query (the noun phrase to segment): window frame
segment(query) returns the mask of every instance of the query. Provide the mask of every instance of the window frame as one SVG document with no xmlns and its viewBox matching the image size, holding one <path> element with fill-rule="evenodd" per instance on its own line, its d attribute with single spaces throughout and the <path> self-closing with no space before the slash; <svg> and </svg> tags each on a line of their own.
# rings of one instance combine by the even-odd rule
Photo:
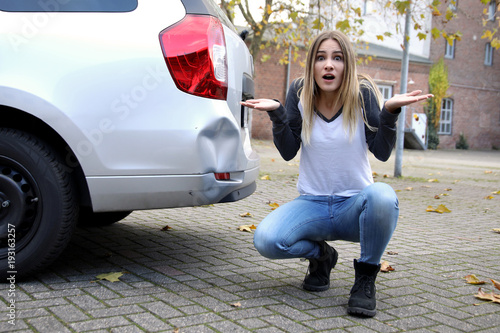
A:
<svg viewBox="0 0 500 333">
<path fill-rule="evenodd" d="M 485 46 L 485 52 L 484 65 L 488 66 L 492 66 L 493 64 L 493 56 L 494 52 L 493 51 L 493 47 L 490 45 L 492 44 L 488 42 Z"/>
<path fill-rule="evenodd" d="M 445 47 L 444 58 L 447 59 L 454 59 L 455 57 L 455 50 L 456 40 L 454 39 L 453 38 L 452 45 L 446 40 L 445 41 Z"/>
<path fill-rule="evenodd" d="M 497 11 L 496 8 L 497 7 L 496 0 L 491 0 L 489 4 L 488 11 L 488 19 L 489 21 L 493 21 L 495 20 L 496 12 Z"/>
<path fill-rule="evenodd" d="M 449 6 L 449 7 L 453 12 L 457 12 L 458 6 L 458 0 L 455 0 L 455 3 L 451 2 L 450 3 L 448 6 Z"/>
<path fill-rule="evenodd" d="M 452 128 L 453 112 L 454 100 L 449 98 L 444 98 L 442 102 L 442 104 L 439 123 L 439 127 L 437 133 L 439 135 L 452 135 Z"/>
<path fill-rule="evenodd" d="M 381 83 L 377 83 L 377 86 L 382 95 L 384 99 L 384 102 L 391 98 L 393 95 L 393 85 L 385 84 Z M 388 96 L 387 99 L 385 92 L 387 92 Z"/>
</svg>

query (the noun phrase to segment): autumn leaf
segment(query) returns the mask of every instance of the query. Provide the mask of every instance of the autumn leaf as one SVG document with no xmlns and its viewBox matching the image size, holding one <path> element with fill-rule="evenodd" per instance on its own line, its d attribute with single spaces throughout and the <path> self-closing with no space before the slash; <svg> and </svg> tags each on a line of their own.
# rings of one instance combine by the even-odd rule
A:
<svg viewBox="0 0 500 333">
<path fill-rule="evenodd" d="M 429 179 L 428 182 L 430 182 L 431 183 L 432 182 L 437 183 L 440 181 L 437 179 Z"/>
<path fill-rule="evenodd" d="M 490 174 L 493 172 L 491 170 L 487 170 L 483 172 L 486 174 Z"/>
<path fill-rule="evenodd" d="M 269 203 L 269 207 L 270 206 L 272 207 L 272 211 L 273 210 L 279 207 L 279 204 L 275 202 L 271 203 Z"/>
<path fill-rule="evenodd" d="M 500 190 L 498 191 L 492 192 L 492 194 L 496 195 L 500 195 Z"/>
<path fill-rule="evenodd" d="M 496 294 L 492 293 L 494 292 L 487 293 L 481 290 L 481 288 L 479 288 L 478 293 L 479 294 L 473 295 L 477 298 L 484 300 L 491 301 L 491 302 L 500 304 L 500 295 Z"/>
<path fill-rule="evenodd" d="M 106 280 L 110 282 L 116 282 L 120 281 L 119 278 L 120 277 L 123 275 L 123 272 L 113 272 L 109 273 L 101 274 L 95 277 L 99 280 Z"/>
<path fill-rule="evenodd" d="M 239 231 L 250 232 L 251 232 L 256 229 L 255 225 L 251 224 L 253 225 L 243 225 L 239 227 L 238 228 Z"/>
<path fill-rule="evenodd" d="M 435 195 L 434 198 L 435 199 L 439 199 L 442 198 L 438 195 Z"/>
<path fill-rule="evenodd" d="M 436 208 L 436 212 L 441 213 L 449 213 L 452 211 L 448 209 L 445 205 L 442 204 L 440 205 Z"/>
<path fill-rule="evenodd" d="M 446 188 L 445 191 L 452 191 L 452 189 L 450 188 Z"/>
<path fill-rule="evenodd" d="M 262 180 L 270 180 L 270 176 L 269 175 L 265 175 L 260 178 Z"/>
<path fill-rule="evenodd" d="M 380 272 L 381 270 L 381 272 L 385 272 L 394 271 L 395 269 L 391 266 L 390 265 L 387 261 L 383 261 L 381 264 Z"/>
<path fill-rule="evenodd" d="M 494 198 L 494 196 L 490 195 L 485 197 L 484 198 L 484 199 L 489 200 L 495 199 Z"/>
<path fill-rule="evenodd" d="M 445 205 L 441 204 L 435 209 L 431 206 L 428 206 L 426 210 L 428 212 L 436 212 L 441 214 L 444 213 L 450 213 L 451 211 Z"/>
<path fill-rule="evenodd" d="M 496 289 L 500 290 L 500 282 L 496 281 L 492 279 L 490 279 L 495 287 Z"/>
<path fill-rule="evenodd" d="M 406 188 L 405 189 L 405 190 L 410 191 L 414 190 L 413 189 L 413 187 L 408 187 Z"/>
<path fill-rule="evenodd" d="M 246 213 L 242 213 L 238 215 L 241 217 L 253 217 L 253 215 L 251 213 L 247 212 Z"/>
<path fill-rule="evenodd" d="M 479 285 L 484 284 L 487 282 L 479 280 L 475 275 L 476 274 L 469 274 L 471 275 L 467 275 L 463 278 L 466 280 L 466 283 L 470 284 Z"/>
<path fill-rule="evenodd" d="M 500 228 L 496 228 L 492 229 L 492 231 L 496 233 L 500 233 Z"/>
<path fill-rule="evenodd" d="M 236 303 L 229 304 L 233 307 L 234 307 L 238 308 L 241 307 L 241 303 L 240 302 L 236 302 Z"/>
<path fill-rule="evenodd" d="M 388 251 L 387 254 L 390 255 L 398 255 L 398 252 L 392 251 Z"/>
<path fill-rule="evenodd" d="M 162 231 L 167 231 L 173 228 L 167 225 L 160 230 Z"/>
</svg>

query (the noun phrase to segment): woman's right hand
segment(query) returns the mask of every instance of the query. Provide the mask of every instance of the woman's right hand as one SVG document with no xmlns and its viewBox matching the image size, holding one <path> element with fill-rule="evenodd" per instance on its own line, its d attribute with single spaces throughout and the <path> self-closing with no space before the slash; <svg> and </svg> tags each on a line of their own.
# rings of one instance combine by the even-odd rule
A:
<svg viewBox="0 0 500 333">
<path fill-rule="evenodd" d="M 256 110 L 265 111 L 273 111 L 279 108 L 280 104 L 280 103 L 274 100 L 270 99 L 252 99 L 240 102 L 241 104 L 242 105 Z"/>
</svg>

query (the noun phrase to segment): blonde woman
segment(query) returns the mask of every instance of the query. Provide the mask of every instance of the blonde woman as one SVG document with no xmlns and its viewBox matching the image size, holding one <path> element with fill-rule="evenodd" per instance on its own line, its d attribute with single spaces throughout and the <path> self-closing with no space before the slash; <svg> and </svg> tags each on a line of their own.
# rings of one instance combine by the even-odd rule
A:
<svg viewBox="0 0 500 333">
<path fill-rule="evenodd" d="M 385 161 L 390 157 L 396 138 L 396 122 L 402 106 L 424 100 L 432 96 L 418 91 L 395 96 L 381 106 L 381 97 L 375 84 L 369 77 L 358 75 L 356 69 L 356 57 L 352 44 L 343 33 L 335 31 L 323 32 L 315 38 L 308 53 L 304 76 L 292 83 L 286 99 L 286 107 L 276 100 L 268 99 L 249 100 L 241 104 L 256 110 L 267 111 L 273 123 L 274 143 L 285 161 L 294 158 L 301 147 L 298 185 L 299 197 L 273 211 L 258 226 L 254 236 L 255 247 L 264 256 L 272 259 L 299 258 L 309 258 L 308 272 L 302 285 L 305 290 L 322 291 L 330 288 L 330 273 L 337 261 L 338 252 L 325 241 L 343 240 L 360 243 L 360 258 L 354 259 L 355 279 L 348 303 L 348 314 L 369 317 L 376 315 L 375 280 L 380 267 L 380 261 L 396 227 L 399 212 L 397 195 L 388 184 L 374 183 L 368 157 L 368 150 L 380 160 Z"/>
</svg>

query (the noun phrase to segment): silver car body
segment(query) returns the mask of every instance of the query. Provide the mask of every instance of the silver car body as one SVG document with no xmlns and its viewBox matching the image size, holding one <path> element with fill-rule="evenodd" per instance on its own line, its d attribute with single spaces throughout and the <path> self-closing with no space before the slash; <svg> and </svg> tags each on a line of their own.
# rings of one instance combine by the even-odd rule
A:
<svg viewBox="0 0 500 333">
<path fill-rule="evenodd" d="M 45 123 L 65 141 L 81 166 L 94 212 L 118 211 L 190 206 L 238 200 L 253 192 L 258 174 L 259 158 L 251 147 L 249 129 L 245 122 L 248 110 L 242 109 L 240 103 L 244 89 L 252 91 L 253 64 L 248 49 L 234 30 L 224 25 L 228 67 L 228 86 L 227 101 L 199 97 L 180 91 L 172 80 L 159 44 L 159 32 L 180 21 L 186 14 L 186 9 L 180 0 L 173 1 L 141 0 L 135 10 L 121 13 L 37 12 L 0 12 L 0 107 L 0 120 L 12 108 L 29 114 Z M 230 173 L 229 180 L 216 180 L 214 173 Z M 46 5 L 58 5 L 57 0 L 51 0 Z"/>
</svg>

